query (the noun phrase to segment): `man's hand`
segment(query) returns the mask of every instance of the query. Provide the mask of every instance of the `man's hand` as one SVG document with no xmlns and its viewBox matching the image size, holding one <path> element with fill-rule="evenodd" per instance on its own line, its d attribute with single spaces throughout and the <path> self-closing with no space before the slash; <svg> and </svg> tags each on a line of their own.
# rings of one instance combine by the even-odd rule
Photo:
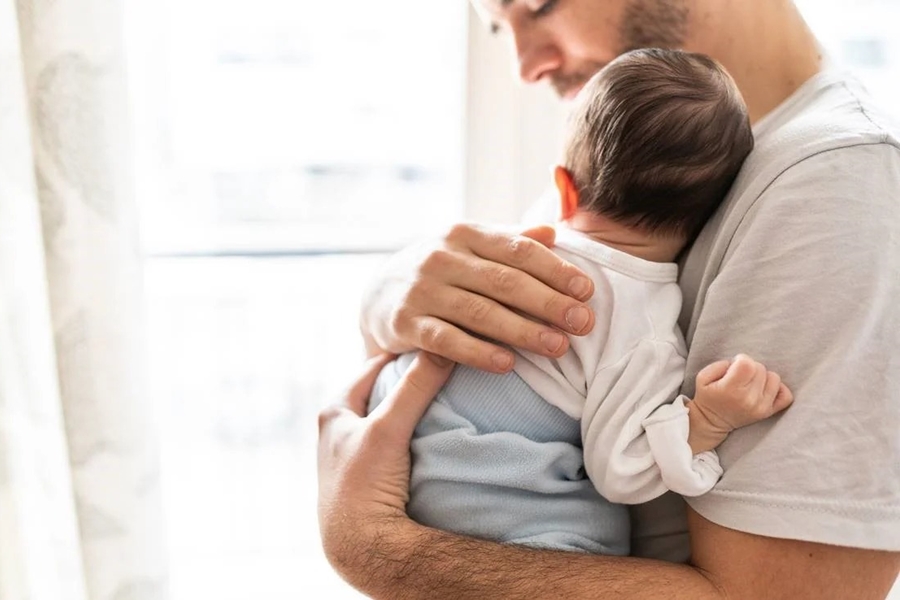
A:
<svg viewBox="0 0 900 600">
<path fill-rule="evenodd" d="M 695 454 L 718 446 L 734 430 L 768 418 L 786 409 L 793 401 L 793 395 L 778 375 L 748 356 L 740 354 L 730 361 L 719 361 L 707 366 L 697 374 L 695 398 L 689 403 L 690 419 L 690 429 L 689 442 Z"/>
<path fill-rule="evenodd" d="M 518 235 L 471 225 L 456 225 L 438 244 L 412 248 L 394 257 L 383 274 L 368 291 L 363 306 L 361 326 L 370 354 L 381 352 L 401 353 L 421 349 L 476 368 L 499 373 L 510 371 L 515 360 L 511 351 L 485 339 L 552 357 L 562 356 L 568 348 L 568 340 L 562 332 L 583 336 L 594 327 L 594 314 L 584 303 L 594 292 L 593 283 L 581 271 L 552 252 L 556 232 L 550 227 L 538 227 Z"/>
<path fill-rule="evenodd" d="M 348 562 L 361 555 L 360 546 L 372 542 L 362 532 L 369 532 L 376 536 L 381 526 L 407 519 L 405 509 L 408 498 L 410 467 L 409 445 L 415 428 L 433 398 L 449 376 L 454 366 L 449 361 L 420 353 L 397 385 L 370 415 L 366 416 L 367 403 L 378 374 L 392 356 L 384 355 L 370 361 L 362 374 L 337 403 L 321 412 L 319 416 L 318 478 L 319 487 L 318 506 L 320 531 L 326 555 L 339 573 L 350 569 Z"/>
</svg>

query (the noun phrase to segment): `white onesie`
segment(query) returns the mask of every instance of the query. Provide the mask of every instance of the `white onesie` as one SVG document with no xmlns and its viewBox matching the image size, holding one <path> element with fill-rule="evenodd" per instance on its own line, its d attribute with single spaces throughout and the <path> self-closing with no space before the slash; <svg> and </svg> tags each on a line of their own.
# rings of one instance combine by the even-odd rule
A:
<svg viewBox="0 0 900 600">
<path fill-rule="evenodd" d="M 677 324 L 682 304 L 676 264 L 650 262 L 609 247 L 569 229 L 560 226 L 554 251 L 593 278 L 596 292 L 588 303 L 595 313 L 596 325 L 587 336 L 570 338 L 570 350 L 558 360 L 523 351 L 514 368 L 524 381 L 547 401 L 581 422 L 585 467 L 597 490 L 610 501 L 629 504 L 644 503 L 670 490 L 685 496 L 697 496 L 709 491 L 723 474 L 714 450 L 693 456 L 688 443 L 688 420 L 684 397 L 679 396 L 685 369 L 686 346 Z"/>
</svg>

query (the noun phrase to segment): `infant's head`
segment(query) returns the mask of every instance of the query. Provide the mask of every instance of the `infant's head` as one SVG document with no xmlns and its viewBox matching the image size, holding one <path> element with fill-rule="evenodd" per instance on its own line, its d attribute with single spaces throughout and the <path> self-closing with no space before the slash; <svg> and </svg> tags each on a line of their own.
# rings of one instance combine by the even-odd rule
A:
<svg viewBox="0 0 900 600">
<path fill-rule="evenodd" d="M 565 171 L 558 171 L 556 180 L 568 179 L 571 191 L 577 192 L 577 210 L 598 214 L 612 221 L 654 236 L 693 238 L 723 199 L 754 144 L 746 106 L 733 80 L 719 64 L 707 56 L 671 50 L 645 49 L 625 53 L 594 76 L 581 92 L 571 120 L 564 161 Z"/>
</svg>

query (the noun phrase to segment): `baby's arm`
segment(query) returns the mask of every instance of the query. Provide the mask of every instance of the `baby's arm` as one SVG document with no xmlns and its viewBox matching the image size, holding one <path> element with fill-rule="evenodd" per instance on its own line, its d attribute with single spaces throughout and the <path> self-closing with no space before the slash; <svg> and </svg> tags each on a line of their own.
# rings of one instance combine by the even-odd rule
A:
<svg viewBox="0 0 900 600">
<path fill-rule="evenodd" d="M 742 353 L 730 361 L 724 360 L 709 365 L 699 372 L 696 378 L 696 391 L 693 400 L 688 403 L 689 429 L 688 443 L 694 455 L 717 448 L 733 430 L 768 418 L 788 407 L 793 401 L 792 393 L 781 381 L 780 375 L 767 370 L 765 366 Z"/>
<path fill-rule="evenodd" d="M 707 493 L 722 476 L 722 467 L 714 450 L 733 429 L 759 421 L 787 407 L 793 398 L 776 376 L 744 355 L 710 365 L 699 373 L 695 400 L 677 395 L 684 373 L 684 357 L 674 345 L 645 340 L 630 355 L 598 372 L 589 387 L 582 418 L 582 432 L 586 470 L 598 491 L 612 502 L 634 504 L 646 502 L 670 490 L 685 496 L 697 496 Z"/>
</svg>

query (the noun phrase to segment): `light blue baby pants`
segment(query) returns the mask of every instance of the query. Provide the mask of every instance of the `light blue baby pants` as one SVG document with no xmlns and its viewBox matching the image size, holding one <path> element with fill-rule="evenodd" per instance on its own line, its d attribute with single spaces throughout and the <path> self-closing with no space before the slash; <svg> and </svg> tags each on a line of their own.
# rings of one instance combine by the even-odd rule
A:
<svg viewBox="0 0 900 600">
<path fill-rule="evenodd" d="M 496 375 L 458 365 L 417 427 L 411 448 L 412 462 L 408 515 L 421 524 L 478 538 L 526 545 L 603 554 L 627 555 L 629 551 L 629 515 L 626 507 L 610 503 L 597 493 L 584 471 L 579 422 L 542 399 L 515 373 Z M 414 355 L 404 355 L 382 369 L 370 399 L 370 411 L 385 397 L 411 363 Z"/>
</svg>

